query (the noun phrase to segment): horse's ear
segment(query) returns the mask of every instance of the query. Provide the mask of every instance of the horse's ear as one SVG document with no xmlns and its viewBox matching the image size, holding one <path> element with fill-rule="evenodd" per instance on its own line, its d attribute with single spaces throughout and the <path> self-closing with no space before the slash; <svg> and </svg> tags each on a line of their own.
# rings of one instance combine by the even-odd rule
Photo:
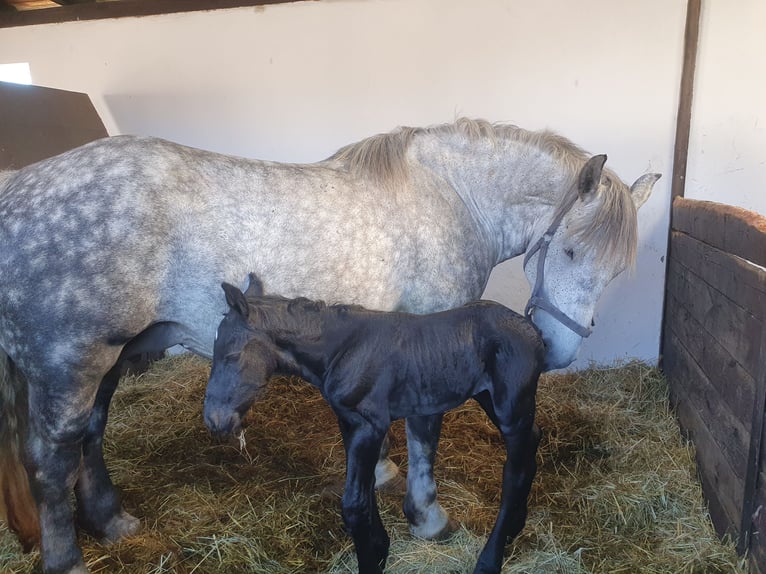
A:
<svg viewBox="0 0 766 574">
<path fill-rule="evenodd" d="M 636 209 L 640 208 L 648 199 L 653 189 L 654 185 L 661 176 L 661 174 L 655 173 L 647 173 L 637 179 L 632 185 L 630 190 Z"/>
<path fill-rule="evenodd" d="M 228 283 L 225 282 L 221 284 L 225 294 L 226 301 L 230 308 L 235 310 L 246 319 L 249 315 L 249 309 L 247 301 L 244 294 L 236 287 Z"/>
<path fill-rule="evenodd" d="M 600 154 L 589 159 L 582 168 L 578 176 L 578 193 L 581 200 L 588 200 L 596 195 L 604 166 L 607 159 L 606 154 Z"/>
<path fill-rule="evenodd" d="M 264 293 L 263 285 L 262 283 L 255 273 L 250 272 L 248 276 L 249 283 L 245 292 L 245 297 L 261 297 Z"/>
</svg>

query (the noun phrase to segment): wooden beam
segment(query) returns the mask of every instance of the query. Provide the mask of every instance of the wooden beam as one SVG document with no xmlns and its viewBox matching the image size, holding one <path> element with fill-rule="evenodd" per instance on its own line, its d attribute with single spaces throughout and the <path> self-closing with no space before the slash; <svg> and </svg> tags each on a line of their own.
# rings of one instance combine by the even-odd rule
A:
<svg viewBox="0 0 766 574">
<path fill-rule="evenodd" d="M 0 12 L 0 28 L 88 20 L 156 15 L 172 13 L 211 10 L 253 6 L 262 6 L 295 2 L 299 0 L 137 0 L 118 0 L 105 2 L 91 2 L 63 5 L 45 9 L 10 12 Z"/>
</svg>

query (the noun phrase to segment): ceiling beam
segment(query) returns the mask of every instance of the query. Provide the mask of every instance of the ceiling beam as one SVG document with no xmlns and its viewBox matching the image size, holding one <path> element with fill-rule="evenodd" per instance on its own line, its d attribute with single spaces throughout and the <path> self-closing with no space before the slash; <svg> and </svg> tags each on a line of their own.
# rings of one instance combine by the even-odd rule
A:
<svg viewBox="0 0 766 574">
<path fill-rule="evenodd" d="M 299 0 L 167 0 L 163 1 L 153 0 L 118 0 L 108 1 L 82 0 L 54 0 L 60 5 L 42 9 L 0 12 L 0 28 L 33 25 L 113 18 L 146 16 L 173 13 L 222 9 L 290 3 Z"/>
</svg>

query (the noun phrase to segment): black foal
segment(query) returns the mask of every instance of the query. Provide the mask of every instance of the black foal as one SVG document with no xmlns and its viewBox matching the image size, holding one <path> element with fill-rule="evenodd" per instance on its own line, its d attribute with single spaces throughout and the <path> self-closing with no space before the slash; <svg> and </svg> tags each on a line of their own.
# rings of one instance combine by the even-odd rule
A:
<svg viewBox="0 0 766 574">
<path fill-rule="evenodd" d="M 528 495 L 536 470 L 535 456 L 540 435 L 534 423 L 536 389 L 545 349 L 537 329 L 525 318 L 495 302 L 476 302 L 453 310 L 427 315 L 371 311 L 355 306 L 331 306 L 309 300 L 264 296 L 261 282 L 252 274 L 246 294 L 230 284 L 222 284 L 230 309 L 219 326 L 204 407 L 205 423 L 216 434 L 238 433 L 242 419 L 272 374 L 298 375 L 318 387 L 337 416 L 347 456 L 347 479 L 342 501 L 342 519 L 355 544 L 360 574 L 383 572 L 390 543 L 379 516 L 374 491 L 374 470 L 380 448 L 392 420 L 405 418 L 414 423 L 453 408 L 472 398 L 476 399 L 503 436 L 507 457 L 503 472 L 502 496 L 498 518 L 478 561 L 474 573 L 500 573 L 505 545 L 521 531 L 526 520 Z"/>
</svg>

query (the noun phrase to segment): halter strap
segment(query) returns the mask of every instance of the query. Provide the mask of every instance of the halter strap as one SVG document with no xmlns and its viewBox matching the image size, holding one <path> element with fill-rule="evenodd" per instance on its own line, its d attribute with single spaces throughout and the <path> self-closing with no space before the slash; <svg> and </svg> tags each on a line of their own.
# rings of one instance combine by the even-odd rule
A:
<svg viewBox="0 0 766 574">
<path fill-rule="evenodd" d="M 536 281 L 524 312 L 525 316 L 531 320 L 536 308 L 542 309 L 558 321 L 581 337 L 586 338 L 592 333 L 592 329 L 579 324 L 559 309 L 543 296 L 545 261 L 550 243 L 566 212 L 562 211 L 552 222 L 546 231 L 526 254 L 523 263 L 525 269 L 530 258 L 539 251 L 537 266 Z"/>
</svg>

